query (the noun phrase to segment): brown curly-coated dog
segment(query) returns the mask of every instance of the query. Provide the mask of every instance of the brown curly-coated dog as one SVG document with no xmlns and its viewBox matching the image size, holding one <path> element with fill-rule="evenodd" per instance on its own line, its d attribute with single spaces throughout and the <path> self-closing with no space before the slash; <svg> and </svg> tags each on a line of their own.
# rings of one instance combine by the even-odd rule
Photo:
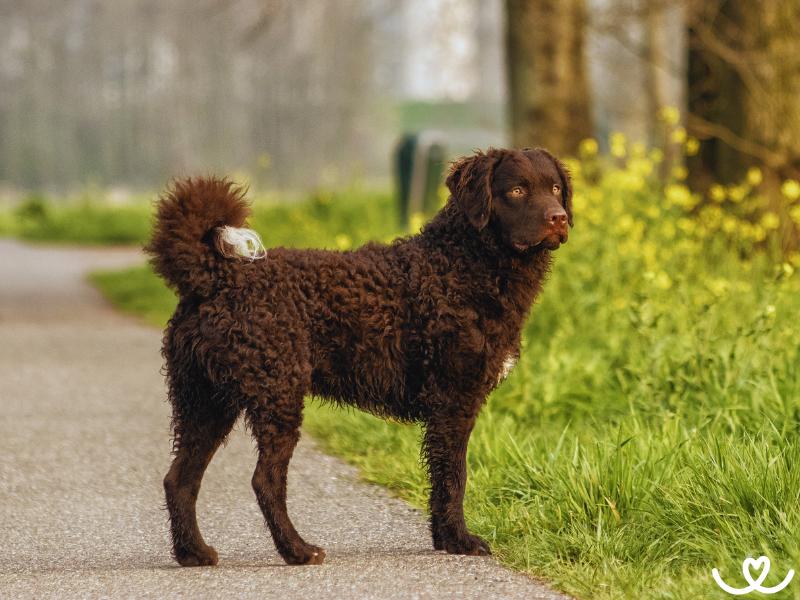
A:
<svg viewBox="0 0 800 600">
<path fill-rule="evenodd" d="M 424 423 L 423 455 L 431 478 L 430 511 L 433 546 L 451 553 L 477 555 L 490 553 L 487 543 L 467 530 L 462 507 L 466 478 L 465 458 L 469 436 L 486 395 L 505 377 L 519 354 L 520 331 L 551 263 L 551 251 L 565 241 L 572 221 L 570 179 L 561 162 L 543 149 L 508 150 L 491 149 L 455 162 L 446 182 L 452 194 L 445 207 L 417 234 L 386 245 L 371 243 L 351 252 L 274 248 L 264 257 L 253 252 L 254 235 L 243 227 L 249 212 L 242 190 L 219 178 L 177 180 L 160 200 L 153 237 L 147 248 L 155 270 L 179 293 L 180 301 L 165 333 L 163 349 L 173 413 L 175 458 L 164 480 L 176 561 L 185 566 L 217 564 L 217 552 L 203 541 L 194 511 L 203 472 L 243 411 L 258 445 L 258 461 L 251 483 L 280 555 L 290 564 L 322 563 L 325 552 L 301 539 L 286 511 L 287 467 L 300 435 L 304 398 L 311 394 L 387 417 Z"/>
</svg>

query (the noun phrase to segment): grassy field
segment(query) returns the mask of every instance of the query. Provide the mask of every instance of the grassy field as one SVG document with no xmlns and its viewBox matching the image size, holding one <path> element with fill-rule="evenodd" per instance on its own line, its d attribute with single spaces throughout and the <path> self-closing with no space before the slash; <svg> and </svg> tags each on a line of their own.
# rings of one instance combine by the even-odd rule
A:
<svg viewBox="0 0 800 600">
<path fill-rule="evenodd" d="M 117 245 L 141 245 L 147 240 L 151 227 L 152 203 L 156 196 L 138 197 L 122 204 L 114 204 L 92 196 L 51 201 L 34 193 L 12 208 L 0 211 L 0 235 L 11 236 L 33 242 Z M 255 207 L 252 224 L 269 235 L 273 245 L 283 245 L 311 239 L 322 245 L 344 249 L 352 246 L 352 239 L 388 239 L 397 229 L 390 194 L 354 188 L 345 195 L 321 191 L 308 198 L 299 210 L 293 203 L 286 204 L 262 199 Z"/>
<path fill-rule="evenodd" d="M 90 197 L 54 202 L 38 195 L 31 195 L 14 208 L 0 211 L 0 235 L 13 236 L 33 242 L 50 242 L 70 244 L 117 244 L 121 245 L 140 244 L 149 236 L 151 207 L 147 199 L 139 198 L 126 204 L 115 205 Z"/>
<path fill-rule="evenodd" d="M 466 515 L 471 529 L 488 539 L 500 560 L 582 598 L 729 598 L 713 582 L 710 571 L 716 566 L 731 585 L 742 587 L 741 564 L 746 556 L 769 555 L 774 568 L 764 585 L 777 584 L 789 568 L 800 568 L 800 283 L 798 254 L 779 257 L 772 245 L 777 227 L 773 213 L 758 213 L 760 177 L 752 171 L 741 185 L 715 189 L 707 200 L 690 194 L 677 171 L 666 185 L 652 174 L 661 156 L 612 142 L 615 163 L 601 165 L 589 144 L 580 163 L 574 163 L 576 226 L 568 244 L 558 251 L 553 274 L 525 330 L 523 355 L 513 374 L 490 398 L 470 443 Z M 419 428 L 380 421 L 368 415 L 310 404 L 305 427 L 329 449 L 359 466 L 365 479 L 382 484 L 419 506 L 425 505 L 426 481 L 418 460 Z M 345 248 L 371 238 L 389 238 L 395 221 L 388 197 L 356 196 L 319 197 L 293 207 L 257 207 L 254 224 L 268 243 Z M 175 301 L 146 268 L 95 275 L 94 282 L 119 306 L 161 326 Z M 786 187 L 785 214 L 797 214 L 793 187 Z M 800 598 L 800 582 L 794 582 L 775 598 Z"/>
</svg>

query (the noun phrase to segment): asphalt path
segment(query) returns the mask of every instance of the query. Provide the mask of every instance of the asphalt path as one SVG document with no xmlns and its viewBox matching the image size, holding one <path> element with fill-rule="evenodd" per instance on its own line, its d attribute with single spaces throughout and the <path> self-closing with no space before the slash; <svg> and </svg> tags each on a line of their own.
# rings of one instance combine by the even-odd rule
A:
<svg viewBox="0 0 800 600">
<path fill-rule="evenodd" d="M 160 332 L 116 313 L 85 280 L 86 272 L 142 262 L 139 251 L 34 247 L 0 239 L 0 537 L 3 557 L 0 561 L 0 598 L 328 598 L 523 598 L 528 600 L 565 598 L 528 577 L 508 571 L 491 558 L 452 556 L 433 550 L 423 515 L 379 488 L 360 482 L 353 468 L 323 453 L 304 435 L 290 466 L 288 510 L 305 540 L 325 547 L 328 557 L 322 566 L 286 566 L 276 553 L 249 485 L 255 462 L 254 444 L 240 425 L 208 468 L 198 502 L 199 522 L 205 538 L 220 554 L 218 567 L 180 568 L 171 559 L 161 481 L 170 463 L 169 413 L 161 371 Z"/>
</svg>

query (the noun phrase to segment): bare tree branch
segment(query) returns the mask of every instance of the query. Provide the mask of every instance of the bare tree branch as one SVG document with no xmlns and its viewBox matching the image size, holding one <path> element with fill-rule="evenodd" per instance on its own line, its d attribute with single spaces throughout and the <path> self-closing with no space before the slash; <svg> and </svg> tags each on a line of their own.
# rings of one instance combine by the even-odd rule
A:
<svg viewBox="0 0 800 600">
<path fill-rule="evenodd" d="M 776 170 L 787 166 L 792 163 L 791 157 L 777 152 L 754 141 L 743 138 L 728 128 L 718 123 L 713 123 L 694 114 L 689 113 L 687 117 L 687 125 L 691 133 L 700 139 L 718 138 L 733 148 L 747 155 L 760 160 L 769 167 Z"/>
</svg>

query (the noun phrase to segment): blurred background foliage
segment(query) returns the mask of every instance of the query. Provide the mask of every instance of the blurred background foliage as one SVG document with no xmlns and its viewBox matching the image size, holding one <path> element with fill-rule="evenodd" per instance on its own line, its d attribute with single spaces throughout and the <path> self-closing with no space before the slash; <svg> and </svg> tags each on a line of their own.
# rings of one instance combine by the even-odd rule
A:
<svg viewBox="0 0 800 600">
<path fill-rule="evenodd" d="M 560 155 L 577 155 L 583 139 L 597 139 L 601 153 L 614 153 L 612 133 L 620 132 L 631 142 L 662 149 L 661 175 L 683 169 L 685 185 L 700 196 L 691 217 L 714 219 L 737 201 L 736 218 L 748 218 L 757 234 L 764 225 L 787 253 L 798 246 L 797 225 L 784 204 L 800 181 L 800 107 L 800 54 L 796 33 L 800 2 L 787 0 L 752 3 L 688 0 L 343 0 L 335 2 L 304 0 L 98 1 L 0 0 L 0 198 L 16 200 L 30 191 L 60 195 L 104 188 L 120 199 L 162 188 L 170 176 L 209 171 L 234 173 L 264 193 L 280 191 L 284 200 L 317 189 L 342 189 L 358 181 L 371 187 L 389 187 L 392 147 L 403 132 L 435 129 L 442 133 L 451 157 L 488 145 L 544 145 Z M 759 190 L 740 202 L 742 181 Z M 718 185 L 735 187 L 722 202 Z M 675 148 L 689 140 L 690 153 Z M 662 128 L 665 113 L 673 129 Z"/>
</svg>

